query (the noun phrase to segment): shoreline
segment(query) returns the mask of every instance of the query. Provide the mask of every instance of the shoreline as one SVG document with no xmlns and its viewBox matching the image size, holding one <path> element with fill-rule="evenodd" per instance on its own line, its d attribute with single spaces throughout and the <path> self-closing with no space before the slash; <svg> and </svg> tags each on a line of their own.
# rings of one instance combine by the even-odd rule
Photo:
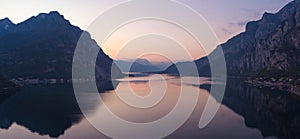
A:
<svg viewBox="0 0 300 139">
<path fill-rule="evenodd" d="M 276 89 L 283 91 L 286 91 L 296 95 L 300 96 L 300 80 L 299 78 L 283 77 L 276 77 L 278 78 L 272 77 L 251 77 L 253 78 L 249 78 L 245 81 L 246 83 L 256 87 L 263 88 L 269 88 L 273 90 Z"/>
</svg>

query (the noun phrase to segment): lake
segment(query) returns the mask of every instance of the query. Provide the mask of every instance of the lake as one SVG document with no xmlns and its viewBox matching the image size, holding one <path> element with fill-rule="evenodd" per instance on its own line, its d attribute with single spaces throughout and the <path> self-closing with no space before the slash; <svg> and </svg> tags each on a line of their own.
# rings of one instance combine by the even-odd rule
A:
<svg viewBox="0 0 300 139">
<path fill-rule="evenodd" d="M 176 104 L 180 95 L 187 95 L 195 93 L 199 95 L 195 109 L 185 123 L 173 133 L 165 138 L 170 139 L 184 138 L 199 139 L 224 138 L 237 139 L 246 139 L 281 138 L 285 139 L 300 138 L 300 97 L 286 92 L 248 86 L 238 79 L 230 79 L 227 84 L 224 98 L 222 102 L 214 102 L 221 105 L 217 113 L 213 119 L 205 128 L 201 129 L 198 127 L 199 121 L 209 96 L 211 95 L 209 85 L 202 85 L 210 82 L 207 78 L 189 77 L 185 77 L 180 78 L 166 75 L 152 75 L 141 77 L 130 77 L 116 81 L 116 89 L 106 83 L 99 84 L 100 95 L 106 106 L 110 109 L 112 113 L 127 121 L 138 123 L 144 123 L 154 121 L 159 119 L 170 113 Z M 0 99 L 0 139 L 47 139 L 51 138 L 68 139 L 106 139 L 108 137 L 101 133 L 89 123 L 80 110 L 73 92 L 72 84 L 53 84 L 51 85 L 42 84 L 38 85 L 26 85 L 16 94 Z M 159 91 L 163 87 L 165 87 L 165 93 L 161 100 L 151 107 L 147 108 L 136 108 L 126 103 L 120 96 L 129 100 L 133 90 L 136 95 L 144 98 Z M 93 98 L 97 92 L 90 92 L 83 94 L 87 101 L 86 109 L 89 113 L 89 118 L 102 118 L 92 116 L 101 115 L 102 105 Z M 137 131 L 131 134 L 139 134 Z M 185 83 L 180 81 L 184 78 Z M 155 100 L 148 100 L 154 103 Z"/>
</svg>

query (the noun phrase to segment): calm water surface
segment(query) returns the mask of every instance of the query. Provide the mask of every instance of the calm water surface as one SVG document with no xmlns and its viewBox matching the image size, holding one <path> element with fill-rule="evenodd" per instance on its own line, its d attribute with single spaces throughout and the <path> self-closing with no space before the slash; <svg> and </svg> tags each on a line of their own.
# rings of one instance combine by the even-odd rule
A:
<svg viewBox="0 0 300 139">
<path fill-rule="evenodd" d="M 141 123 L 154 121 L 159 119 L 169 113 L 176 104 L 180 94 L 193 93 L 199 93 L 198 102 L 194 111 L 185 124 L 167 138 L 171 139 L 176 138 L 212 139 L 216 138 L 245 139 L 280 138 L 300 138 L 300 116 L 299 111 L 300 105 L 300 101 L 299 97 L 283 92 L 274 91 L 266 89 L 259 89 L 247 86 L 236 80 L 229 80 L 224 98 L 221 107 L 212 121 L 208 126 L 203 129 L 198 129 L 198 124 L 207 99 L 210 95 L 209 90 L 209 86 L 200 86 L 206 82 L 207 78 L 185 77 L 185 83 L 181 84 L 179 78 L 168 76 L 163 76 L 168 80 L 165 82 L 152 76 L 144 77 L 132 77 L 120 80 L 115 89 L 105 83 L 99 85 L 102 91 L 101 96 L 107 107 L 115 114 L 128 121 Z M 68 139 L 106 139 L 107 137 L 96 130 L 84 117 L 79 109 L 70 84 L 58 84 L 56 85 L 34 85 L 22 87 L 21 92 L 0 100 L 0 139 L 47 139 L 51 138 Z M 155 93 L 155 88 L 161 88 L 162 84 L 166 86 L 166 93 L 162 100 L 153 107 L 144 109 L 135 108 L 126 104 L 119 97 L 120 93 L 125 96 L 130 94 L 132 89 L 138 96 L 145 97 L 151 93 Z M 102 107 L 98 102 L 94 102 L 95 93 L 85 93 L 88 106 L 89 116 L 96 115 Z M 181 88 L 185 92 L 180 92 Z"/>
</svg>

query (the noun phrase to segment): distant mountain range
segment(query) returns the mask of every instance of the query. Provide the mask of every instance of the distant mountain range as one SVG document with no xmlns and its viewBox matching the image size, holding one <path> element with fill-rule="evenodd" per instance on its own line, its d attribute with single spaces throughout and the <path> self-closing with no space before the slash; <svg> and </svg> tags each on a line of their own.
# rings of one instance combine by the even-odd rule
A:
<svg viewBox="0 0 300 139">
<path fill-rule="evenodd" d="M 74 51 L 81 35 L 84 31 L 73 25 L 60 14 L 57 12 L 51 12 L 47 14 L 45 13 L 34 16 L 23 22 L 18 24 L 14 24 L 7 18 L 0 20 L 0 73 L 7 78 L 54 78 L 66 78 L 71 79 L 72 75 L 72 66 Z M 103 52 L 94 40 L 88 34 L 86 39 L 87 49 L 94 47 L 94 49 L 99 50 L 96 65 L 96 76 L 100 79 L 111 79 L 111 67 L 113 60 Z M 123 77 L 120 69 L 114 68 L 114 77 Z"/>
<path fill-rule="evenodd" d="M 138 59 L 134 60 L 116 60 L 114 61 L 118 67 L 119 67 L 122 72 L 155 72 L 164 70 L 168 67 L 169 63 L 159 62 L 161 63 L 152 63 L 146 59 Z"/>
<path fill-rule="evenodd" d="M 228 75 L 239 76 L 285 76 L 300 77 L 300 5 L 300 0 L 296 0 L 291 2 L 275 14 L 265 13 L 264 14 L 261 20 L 250 22 L 246 24 L 246 31 L 234 37 L 218 47 L 222 48 L 224 52 L 228 74 Z M 210 67 L 207 56 L 194 61 L 196 64 L 200 75 L 211 75 Z M 182 62 L 172 65 L 161 73 L 178 74 L 176 66 L 185 67 L 191 63 L 189 62 Z M 216 51 L 213 51 L 209 56 L 215 55 Z M 215 61 L 222 57 L 214 57 Z"/>
</svg>

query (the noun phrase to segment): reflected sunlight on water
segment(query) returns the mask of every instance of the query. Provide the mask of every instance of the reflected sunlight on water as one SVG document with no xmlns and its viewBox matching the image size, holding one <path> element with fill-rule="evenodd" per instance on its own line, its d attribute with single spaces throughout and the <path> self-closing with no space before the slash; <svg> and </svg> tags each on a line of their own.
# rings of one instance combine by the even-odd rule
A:
<svg viewBox="0 0 300 139">
<path fill-rule="evenodd" d="M 166 93 L 159 103 L 152 107 L 143 109 L 130 106 L 121 99 L 119 98 L 118 93 L 123 93 L 123 95 L 130 95 L 132 89 L 136 95 L 143 97 L 147 96 L 151 91 L 151 87 L 156 87 L 161 85 L 163 81 L 155 78 L 151 78 L 151 76 L 143 77 L 129 77 L 121 80 L 116 89 L 100 94 L 107 107 L 115 114 L 121 118 L 128 121 L 140 123 L 151 122 L 159 119 L 168 114 L 175 106 L 181 91 L 179 90 L 184 89 L 183 95 L 186 93 L 198 93 L 200 94 L 196 108 L 191 116 L 185 124 L 174 133 L 166 138 L 204 138 L 202 139 L 211 138 L 227 138 L 236 139 L 240 138 L 247 139 L 258 139 L 263 137 L 257 129 L 248 128 L 245 124 L 244 118 L 236 113 L 225 105 L 221 106 L 216 116 L 210 124 L 205 129 L 198 129 L 198 123 L 210 92 L 195 86 L 203 83 L 207 83 L 207 78 L 185 77 L 183 85 L 180 85 L 180 78 L 163 75 L 166 80 Z M 83 118 L 77 124 L 72 122 L 70 127 L 66 127 L 64 133 L 59 136 L 60 139 L 78 139 L 87 138 L 91 139 L 108 138 L 100 133 L 94 128 Z M 17 120 L 9 129 L 1 129 L 0 136 L 1 139 L 14 139 L 18 138 L 27 139 L 44 139 L 49 138 L 47 131 L 44 133 L 39 132 L 31 133 L 28 129 L 33 128 L 29 126 L 21 126 Z M 94 106 L 91 110 L 91 116 L 96 115 L 103 106 Z M 0 104 L 0 112 L 3 107 L 8 107 L 9 101 L 13 101 L 15 97 L 13 97 L 2 104 Z M 16 95 L 24 95 L 32 93 L 23 91 Z M 48 95 L 47 97 L 56 98 L 60 96 Z M 95 102 L 88 102 L 91 104 L 99 104 Z M 93 99 L 89 99 L 89 101 L 93 101 Z M 1 122 L 3 120 L 0 115 Z M 36 119 L 29 119 L 33 121 Z M 100 116 L 95 118 L 101 118 Z M 38 134 L 44 134 L 42 136 Z"/>
</svg>

